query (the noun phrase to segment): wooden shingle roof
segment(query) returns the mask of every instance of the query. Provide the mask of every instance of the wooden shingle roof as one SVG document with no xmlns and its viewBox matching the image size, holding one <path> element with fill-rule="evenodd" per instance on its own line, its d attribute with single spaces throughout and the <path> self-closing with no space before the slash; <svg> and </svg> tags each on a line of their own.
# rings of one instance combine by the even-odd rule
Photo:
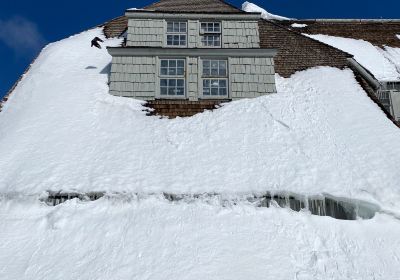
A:
<svg viewBox="0 0 400 280">
<path fill-rule="evenodd" d="M 243 13 L 243 11 L 224 1 L 220 0 L 162 0 L 145 7 L 143 9 L 148 10 L 162 12 L 197 12 L 202 13 L 206 12 L 211 13 Z"/>
<path fill-rule="evenodd" d="M 319 19 L 315 20 L 307 20 L 285 21 L 278 22 L 279 24 L 296 31 L 308 34 L 320 34 L 340 37 L 358 39 L 367 41 L 378 47 L 387 46 L 396 47 L 400 47 L 400 40 L 396 35 L 400 35 L 400 20 L 340 20 Z M 305 25 L 301 28 L 295 28 L 291 26 L 295 23 Z"/>
</svg>

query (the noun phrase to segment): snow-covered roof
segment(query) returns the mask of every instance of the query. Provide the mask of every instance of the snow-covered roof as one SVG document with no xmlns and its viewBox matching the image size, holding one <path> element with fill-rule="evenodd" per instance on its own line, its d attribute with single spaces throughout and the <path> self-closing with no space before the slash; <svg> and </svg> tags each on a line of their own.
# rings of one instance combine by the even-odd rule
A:
<svg viewBox="0 0 400 280">
<path fill-rule="evenodd" d="M 258 6 L 257 5 L 246 1 L 242 5 L 242 10 L 246 12 L 253 13 L 261 13 L 262 17 L 262 18 L 266 19 L 281 20 L 290 20 L 290 19 L 285 17 L 276 15 L 268 12 L 264 9 Z"/>
<path fill-rule="evenodd" d="M 310 37 L 354 55 L 354 59 L 373 74 L 378 81 L 400 81 L 400 48 L 385 47 L 381 48 L 377 47 L 366 41 L 325 35 L 310 35 L 304 34 Z"/>
<path fill-rule="evenodd" d="M 400 132 L 368 97 L 356 81 L 352 71 L 326 67 L 318 67 L 297 73 L 288 79 L 276 75 L 278 94 L 232 102 L 215 111 L 202 113 L 190 118 L 164 119 L 146 116 L 141 101 L 108 95 L 107 76 L 111 58 L 105 49 L 90 48 L 90 40 L 96 36 L 103 38 L 105 46 L 118 46 L 123 39 L 104 39 L 101 28 L 95 28 L 47 46 L 14 90 L 0 115 L 0 241 L 0 279 L 11 279 L 216 279 L 395 279 L 400 273 L 399 241 L 400 227 Z M 267 191 L 295 192 L 302 195 L 330 194 L 351 199 L 363 199 L 383 209 L 371 220 L 341 221 L 276 207 L 260 208 L 239 201 L 227 206 L 217 201 L 170 202 L 162 198 L 161 193 L 221 193 L 232 198 Z M 68 201 L 55 207 L 47 206 L 39 201 L 39 196 L 48 190 L 86 192 L 103 191 L 111 195 L 93 202 Z M 312 41 L 292 31 L 296 37 Z"/>
</svg>

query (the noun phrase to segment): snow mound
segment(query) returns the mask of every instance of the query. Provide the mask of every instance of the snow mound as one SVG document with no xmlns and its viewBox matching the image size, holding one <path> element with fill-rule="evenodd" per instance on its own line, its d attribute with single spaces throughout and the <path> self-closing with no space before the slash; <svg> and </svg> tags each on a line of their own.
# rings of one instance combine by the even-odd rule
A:
<svg viewBox="0 0 400 280">
<path fill-rule="evenodd" d="M 299 214 L 287 209 L 275 208 L 257 208 L 242 204 L 230 207 L 222 207 L 199 202 L 188 204 L 174 204 L 161 199 L 151 197 L 145 200 L 117 201 L 103 199 L 90 203 L 81 203 L 75 200 L 56 207 L 48 207 L 35 203 L 9 201 L 0 203 L 1 226 L 0 279 L 27 279 L 34 280 L 61 279 L 65 280 L 82 279 L 92 280 L 103 279 L 128 280 L 183 279 L 188 280 L 209 279 L 213 280 L 226 279 L 238 280 L 249 279 L 261 280 L 314 279 L 320 280 L 331 279 L 396 279 L 400 273 L 400 238 L 400 221 L 385 215 L 377 215 L 373 220 L 341 221 L 326 217 L 313 216 L 306 213 Z"/>
<path fill-rule="evenodd" d="M 308 26 L 309 25 L 305 24 L 294 23 L 290 26 L 294 28 L 304 28 Z"/>
<path fill-rule="evenodd" d="M 242 5 L 242 10 L 246 12 L 253 13 L 261 13 L 262 17 L 262 18 L 270 20 L 291 20 L 288 18 L 272 14 L 268 12 L 264 9 L 252 3 L 245 1 Z"/>
<path fill-rule="evenodd" d="M 400 132 L 371 101 L 356 82 L 351 71 L 332 68 L 317 68 L 296 74 L 289 79 L 277 78 L 278 94 L 232 102 L 215 111 L 202 113 L 190 118 L 164 119 L 146 116 L 140 101 L 108 95 L 107 79 L 111 58 L 105 49 L 90 48 L 90 40 L 95 36 L 102 36 L 102 29 L 94 29 L 53 44 L 46 47 L 5 105 L 0 117 L 0 171 L 0 193 L 40 194 L 45 191 L 111 192 L 172 193 L 244 193 L 272 191 L 285 191 L 312 195 L 326 192 L 334 196 L 363 199 L 375 203 L 383 208 L 392 207 L 400 200 L 400 180 L 398 169 L 400 165 Z M 104 45 L 117 46 L 121 39 L 105 40 Z"/>
<path fill-rule="evenodd" d="M 396 48 L 386 47 L 382 49 L 373 45 L 367 41 L 326 35 L 313 35 L 303 34 L 312 38 L 354 55 L 355 60 L 372 73 L 379 81 L 400 81 L 400 48 Z"/>
</svg>

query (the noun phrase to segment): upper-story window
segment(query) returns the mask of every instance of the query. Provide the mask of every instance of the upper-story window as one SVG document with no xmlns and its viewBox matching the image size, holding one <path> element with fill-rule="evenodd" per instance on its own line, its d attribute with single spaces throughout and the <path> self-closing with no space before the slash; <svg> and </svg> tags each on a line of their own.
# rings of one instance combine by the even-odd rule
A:
<svg viewBox="0 0 400 280">
<path fill-rule="evenodd" d="M 183 47 L 187 45 L 187 22 L 177 21 L 168 21 L 167 24 L 167 32 L 166 36 L 167 46 Z"/>
<path fill-rule="evenodd" d="M 219 22 L 202 22 L 201 25 L 200 30 L 201 42 L 203 47 L 220 47 L 221 45 L 221 23 Z"/>
</svg>

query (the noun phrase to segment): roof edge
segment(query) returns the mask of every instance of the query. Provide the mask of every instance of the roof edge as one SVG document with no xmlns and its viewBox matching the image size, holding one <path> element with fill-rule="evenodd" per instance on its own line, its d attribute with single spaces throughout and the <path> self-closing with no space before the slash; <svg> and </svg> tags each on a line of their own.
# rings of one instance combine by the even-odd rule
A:
<svg viewBox="0 0 400 280">
<path fill-rule="evenodd" d="M 255 48 L 217 48 L 219 49 L 213 48 L 170 48 L 150 47 L 146 48 L 140 47 L 108 47 L 107 49 L 111 56 L 144 56 L 148 55 L 153 56 L 161 55 L 159 56 L 220 56 L 243 57 L 275 57 L 277 53 L 277 49 Z"/>
<path fill-rule="evenodd" d="M 142 19 L 175 19 L 179 18 L 192 19 L 202 19 L 215 18 L 216 16 L 220 19 L 229 19 L 233 20 L 236 19 L 241 20 L 246 19 L 259 20 L 261 17 L 261 13 L 252 13 L 240 12 L 236 13 L 228 12 L 184 12 L 160 11 L 138 10 L 125 10 L 125 16 L 129 18 Z"/>
</svg>

